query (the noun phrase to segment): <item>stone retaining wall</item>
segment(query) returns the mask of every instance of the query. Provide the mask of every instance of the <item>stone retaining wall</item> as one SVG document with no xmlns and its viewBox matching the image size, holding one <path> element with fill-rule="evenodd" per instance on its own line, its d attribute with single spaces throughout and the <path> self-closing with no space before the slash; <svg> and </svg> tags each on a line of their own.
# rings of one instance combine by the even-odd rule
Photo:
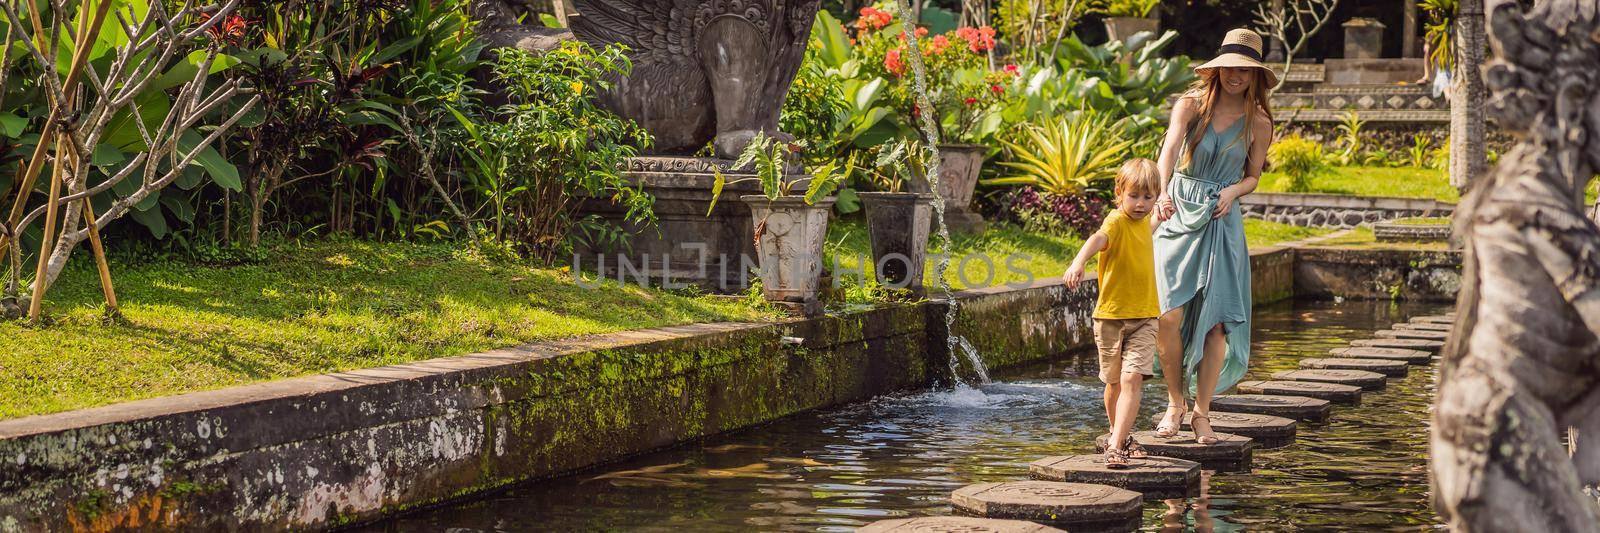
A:
<svg viewBox="0 0 1600 533">
<path fill-rule="evenodd" d="M 765 423 L 802 411 L 848 403 L 891 392 L 925 387 L 945 378 L 950 361 L 943 328 L 944 304 L 922 303 L 768 324 L 718 323 L 625 332 L 351 372 L 297 378 L 0 422 L 0 530 L 130 529 L 213 530 L 322 529 L 366 521 L 528 480 L 563 474 L 710 435 Z M 956 332 L 966 337 L 990 368 L 1001 368 L 1089 347 L 1095 283 L 1070 291 L 1053 279 L 1022 288 L 996 288 L 961 293 Z M 1286 297 L 1294 290 L 1296 250 L 1274 248 L 1253 255 L 1257 302 Z"/>
<path fill-rule="evenodd" d="M 1294 279 L 1294 292 L 1296 296 L 1320 298 L 1391 299 L 1453 302 L 1459 290 L 1462 255 L 1460 251 L 1429 251 L 1390 249 L 1360 250 L 1312 247 L 1297 249 Z"/>
<path fill-rule="evenodd" d="M 1454 204 L 1427 199 L 1377 197 L 1363 197 L 1328 194 L 1262 193 L 1249 194 L 1241 199 L 1243 214 L 1247 217 L 1306 227 L 1327 227 L 1348 228 L 1363 224 L 1409 217 L 1449 217 L 1453 212 Z"/>
</svg>

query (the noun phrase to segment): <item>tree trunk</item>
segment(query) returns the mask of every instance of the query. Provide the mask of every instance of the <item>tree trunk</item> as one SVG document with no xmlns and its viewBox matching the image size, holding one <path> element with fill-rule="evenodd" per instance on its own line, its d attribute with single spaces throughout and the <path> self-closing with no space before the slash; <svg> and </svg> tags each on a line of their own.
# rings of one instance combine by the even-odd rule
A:
<svg viewBox="0 0 1600 533">
<path fill-rule="evenodd" d="M 1600 507 L 1582 488 L 1600 481 L 1600 448 L 1589 444 L 1600 432 L 1600 229 L 1585 211 L 1582 191 L 1600 163 L 1600 60 L 1600 0 L 1548 0 L 1537 3 L 1525 17 L 1516 0 L 1490 0 L 1489 18 L 1496 58 L 1484 74 L 1492 95 L 1486 107 L 1500 125 L 1520 139 L 1485 182 L 1472 188 L 1456 213 L 1456 230 L 1465 243 L 1464 271 L 1455 329 L 1445 348 L 1432 424 L 1430 472 L 1435 509 L 1454 531 L 1600 531 Z M 1458 33 L 1458 64 L 1471 65 L 1470 52 L 1482 36 Z M 1572 455 L 1560 443 L 1567 427 L 1583 437 Z M 1455 158 L 1453 166 L 1482 161 L 1481 155 Z M 1462 2 L 1463 20 L 1468 18 L 1471 1 Z"/>
<path fill-rule="evenodd" d="M 1455 23 L 1454 55 L 1455 61 L 1451 79 L 1450 150 L 1450 183 L 1462 191 L 1485 174 L 1487 168 L 1486 151 L 1484 142 L 1486 125 L 1484 106 L 1485 92 L 1482 74 L 1485 46 L 1483 7 L 1485 0 L 1460 0 Z"/>
</svg>

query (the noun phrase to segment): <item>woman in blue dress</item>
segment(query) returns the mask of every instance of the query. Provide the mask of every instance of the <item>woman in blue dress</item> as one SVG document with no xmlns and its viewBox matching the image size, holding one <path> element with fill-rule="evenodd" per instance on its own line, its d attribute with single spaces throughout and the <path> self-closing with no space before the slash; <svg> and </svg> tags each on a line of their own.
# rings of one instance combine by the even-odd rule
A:
<svg viewBox="0 0 1600 533">
<path fill-rule="evenodd" d="M 1169 406 L 1156 432 L 1166 437 L 1176 434 L 1188 409 L 1185 393 L 1193 394 L 1194 406 L 1190 423 L 1200 444 L 1217 442 L 1209 417 L 1212 396 L 1231 387 L 1243 377 L 1249 359 L 1251 298 L 1249 258 L 1238 199 L 1256 189 L 1273 135 L 1269 96 L 1277 75 L 1261 63 L 1261 39 L 1254 31 L 1238 29 L 1228 32 L 1217 58 L 1194 69 L 1201 79 L 1175 104 L 1158 163 L 1165 182 L 1155 210 L 1159 224 L 1154 238 L 1158 294 L 1162 313 L 1158 322 L 1159 361 L 1168 390 Z"/>
</svg>

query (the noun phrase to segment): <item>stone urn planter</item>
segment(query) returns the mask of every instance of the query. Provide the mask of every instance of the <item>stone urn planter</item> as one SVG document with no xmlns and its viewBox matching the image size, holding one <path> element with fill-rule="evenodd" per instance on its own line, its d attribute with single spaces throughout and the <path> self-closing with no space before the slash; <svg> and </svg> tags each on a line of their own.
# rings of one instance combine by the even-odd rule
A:
<svg viewBox="0 0 1600 533">
<path fill-rule="evenodd" d="M 987 146 L 963 144 L 941 144 L 939 148 L 940 156 L 940 181 L 938 194 L 944 198 L 947 222 L 954 231 L 971 233 L 982 231 L 984 224 L 982 218 L 970 209 L 975 187 L 988 151 Z M 933 193 L 931 184 L 921 179 L 912 179 L 907 184 L 907 189 L 913 193 Z"/>
<path fill-rule="evenodd" d="M 832 197 L 819 199 L 809 205 L 800 196 L 787 196 L 771 199 L 763 195 L 743 195 L 739 199 L 751 209 L 758 261 L 764 297 L 769 301 L 797 305 L 809 315 L 819 310 L 818 298 L 823 259 L 823 247 L 832 206 L 836 199 Z"/>
<path fill-rule="evenodd" d="M 1158 32 L 1160 26 L 1158 17 L 1106 17 L 1104 21 L 1109 39 L 1116 41 L 1125 41 L 1132 36 L 1142 31 Z"/>
<path fill-rule="evenodd" d="M 924 266 L 931 225 L 933 194 L 924 193 L 863 192 L 858 194 L 863 202 L 877 280 L 887 288 L 908 289 L 917 294 L 923 293 Z"/>
</svg>

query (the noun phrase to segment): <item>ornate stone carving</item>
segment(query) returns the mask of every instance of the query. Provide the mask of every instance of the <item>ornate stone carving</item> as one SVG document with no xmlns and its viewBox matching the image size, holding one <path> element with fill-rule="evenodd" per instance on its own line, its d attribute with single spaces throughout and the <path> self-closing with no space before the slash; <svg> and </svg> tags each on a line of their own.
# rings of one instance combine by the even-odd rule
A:
<svg viewBox="0 0 1600 533">
<path fill-rule="evenodd" d="M 1488 23 L 1496 57 L 1483 76 L 1491 92 L 1488 110 L 1500 127 L 1519 135 L 1519 142 L 1458 207 L 1457 230 L 1467 246 L 1455 331 L 1444 352 L 1432 430 L 1431 464 L 1434 507 L 1455 531 L 1600 531 L 1600 505 L 1581 488 L 1600 482 L 1600 274 L 1600 229 L 1585 213 L 1583 190 L 1600 166 L 1600 32 L 1600 0 L 1546 0 L 1534 3 L 1526 14 L 1515 0 L 1488 0 Z M 1562 433 L 1569 428 L 1575 451 L 1562 447 Z"/>
<path fill-rule="evenodd" d="M 655 152 L 675 154 L 692 153 L 712 141 L 719 156 L 733 159 L 758 131 L 788 139 L 777 131 L 779 111 L 800 64 L 819 0 L 576 0 L 575 6 L 580 15 L 573 23 L 573 35 L 595 46 L 617 43 L 628 46 L 635 70 L 602 96 L 602 103 L 622 116 L 636 120 L 655 137 Z"/>
</svg>

